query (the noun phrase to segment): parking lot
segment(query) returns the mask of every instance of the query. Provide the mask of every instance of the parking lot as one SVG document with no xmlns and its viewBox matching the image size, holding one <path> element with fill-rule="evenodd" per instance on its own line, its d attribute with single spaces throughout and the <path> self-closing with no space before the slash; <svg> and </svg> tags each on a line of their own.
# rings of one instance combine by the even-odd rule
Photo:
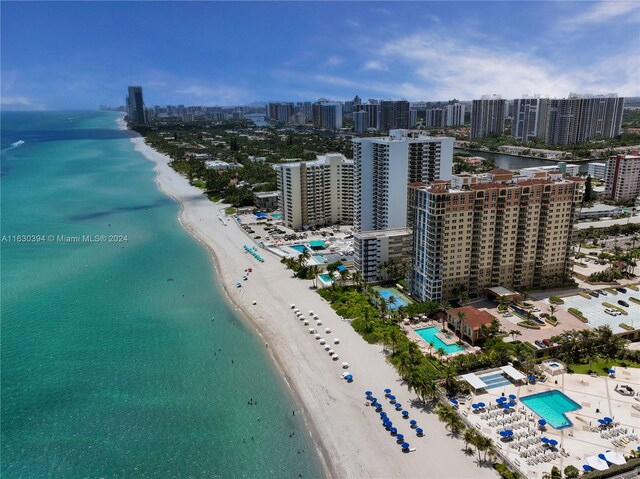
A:
<svg viewBox="0 0 640 479">
<path fill-rule="evenodd" d="M 618 292 L 614 293 L 606 291 L 606 295 L 602 295 L 588 299 L 580 295 L 563 298 L 565 304 L 560 307 L 562 309 L 575 308 L 581 311 L 588 319 L 589 326 L 593 328 L 604 325 L 609 325 L 615 334 L 626 331 L 618 325 L 621 323 L 625 323 L 635 328 L 640 326 L 640 305 L 629 300 L 630 297 L 640 298 L 640 293 L 627 288 L 627 293 Z M 603 305 L 604 301 L 628 311 L 628 315 L 623 315 L 613 316 L 605 312 L 606 306 Z M 617 302 L 621 300 L 625 302 L 630 306 L 624 307 Z"/>
</svg>

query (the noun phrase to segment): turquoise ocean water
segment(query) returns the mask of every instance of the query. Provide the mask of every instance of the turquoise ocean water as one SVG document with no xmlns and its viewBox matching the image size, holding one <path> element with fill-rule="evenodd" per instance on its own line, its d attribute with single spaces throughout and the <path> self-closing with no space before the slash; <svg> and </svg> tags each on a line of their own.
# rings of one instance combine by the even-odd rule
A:
<svg viewBox="0 0 640 479">
<path fill-rule="evenodd" d="M 293 415 L 295 405 L 277 371 L 273 367 L 259 338 L 230 310 L 216 284 L 207 253 L 177 222 L 178 205 L 156 189 L 152 164 L 135 151 L 125 132 L 116 130 L 116 113 L 78 112 L 2 113 L 1 217 L 1 474 L 3 478 L 75 477 L 300 477 L 321 477 L 322 470 L 300 413 Z M 98 242 L 87 242 L 83 235 L 91 236 Z M 26 143 L 12 147 L 19 139 Z"/>
</svg>

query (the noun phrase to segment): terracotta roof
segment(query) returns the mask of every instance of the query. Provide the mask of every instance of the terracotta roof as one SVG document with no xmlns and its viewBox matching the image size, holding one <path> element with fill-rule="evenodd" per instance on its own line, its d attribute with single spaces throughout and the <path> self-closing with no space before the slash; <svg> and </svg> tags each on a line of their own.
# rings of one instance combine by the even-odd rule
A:
<svg viewBox="0 0 640 479">
<path fill-rule="evenodd" d="M 498 168 L 496 169 L 491 170 L 487 173 L 495 175 L 501 175 L 508 174 L 512 175 L 514 174 L 512 171 L 504 169 Z"/>
<path fill-rule="evenodd" d="M 455 308 L 448 310 L 448 315 L 451 316 L 456 317 L 458 312 L 464 313 L 463 324 L 473 330 L 480 329 L 481 326 L 490 326 L 491 322 L 494 318 L 491 314 L 486 311 L 482 311 L 470 306 Z"/>
</svg>

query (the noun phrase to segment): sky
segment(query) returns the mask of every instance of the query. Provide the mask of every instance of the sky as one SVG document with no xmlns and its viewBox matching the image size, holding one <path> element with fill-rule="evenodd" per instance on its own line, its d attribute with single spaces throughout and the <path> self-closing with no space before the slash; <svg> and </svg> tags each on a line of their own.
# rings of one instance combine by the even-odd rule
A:
<svg viewBox="0 0 640 479">
<path fill-rule="evenodd" d="M 570 92 L 640 96 L 640 2 L 599 1 L 537 2 L 158 2 L 16 2 L 0 1 L 0 43 L 1 107 L 5 109 L 95 109 L 99 104 L 122 106 L 128 85 L 142 85 L 146 105 L 240 105 L 266 101 L 316 101 L 319 97 L 345 101 L 358 95 L 362 98 L 422 100 L 471 100 L 485 94 L 499 94 L 508 99 L 528 94 L 565 98 Z"/>
</svg>

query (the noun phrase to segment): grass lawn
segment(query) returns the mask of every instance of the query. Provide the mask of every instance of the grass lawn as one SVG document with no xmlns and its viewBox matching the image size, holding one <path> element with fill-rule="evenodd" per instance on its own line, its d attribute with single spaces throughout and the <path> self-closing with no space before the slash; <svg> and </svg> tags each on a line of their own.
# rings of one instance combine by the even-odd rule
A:
<svg viewBox="0 0 640 479">
<path fill-rule="evenodd" d="M 618 366 L 623 367 L 627 367 L 640 368 L 640 364 L 632 361 L 627 361 L 613 360 L 606 362 L 602 360 L 596 361 L 589 364 L 570 364 L 569 367 L 574 373 L 583 374 L 587 374 L 591 369 L 597 374 L 601 376 L 607 376 L 609 368 Z"/>
</svg>

